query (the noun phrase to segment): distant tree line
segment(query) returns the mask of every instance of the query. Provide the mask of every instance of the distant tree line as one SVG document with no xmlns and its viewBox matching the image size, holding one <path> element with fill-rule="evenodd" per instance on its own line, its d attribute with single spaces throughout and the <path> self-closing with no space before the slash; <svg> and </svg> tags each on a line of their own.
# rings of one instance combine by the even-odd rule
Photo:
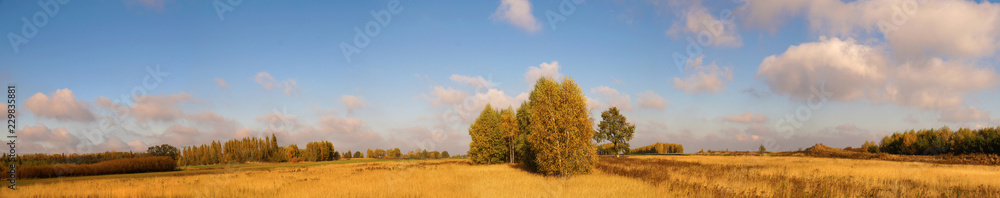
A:
<svg viewBox="0 0 1000 198">
<path fill-rule="evenodd" d="M 664 143 L 654 143 L 654 144 L 633 149 L 631 151 L 632 154 L 644 154 L 657 153 L 661 154 L 672 153 L 683 153 L 684 151 L 683 145 L 678 144 Z"/>
<path fill-rule="evenodd" d="M 177 162 L 169 157 L 163 156 L 153 156 L 155 157 L 125 158 L 104 161 L 92 164 L 69 164 L 41 165 L 18 167 L 17 172 L 17 178 L 25 179 L 28 178 L 45 178 L 75 176 L 89 176 L 94 175 L 117 174 L 170 171 L 177 169 Z"/>
<path fill-rule="evenodd" d="M 468 130 L 472 139 L 468 155 L 473 164 L 493 164 L 509 162 L 521 163 L 526 169 L 547 175 L 562 175 L 583 174 L 591 172 L 596 161 L 597 148 L 591 140 L 595 138 L 594 121 L 590 116 L 582 90 L 570 77 L 564 77 L 560 83 L 548 77 L 538 79 L 527 101 L 515 111 L 510 107 L 502 110 L 493 109 L 492 105 L 487 105 Z"/>
<path fill-rule="evenodd" d="M 146 153 L 140 152 L 127 152 L 107 151 L 107 152 L 84 154 L 79 154 L 75 153 L 71 154 L 44 154 L 40 153 L 30 154 L 17 154 L 18 164 L 20 166 L 51 165 L 58 164 L 92 164 L 104 161 L 123 159 L 138 158 L 150 156 Z M 9 163 L 9 159 L 8 155 L 0 155 L 0 161 L 4 162 L 4 167 L 8 167 Z"/>
<path fill-rule="evenodd" d="M 937 129 L 931 129 L 911 130 L 900 133 L 897 132 L 883 138 L 881 142 L 877 144 L 873 141 L 867 141 L 862 145 L 862 149 L 874 153 L 881 152 L 893 154 L 918 155 L 933 155 L 949 153 L 952 154 L 1000 154 L 1000 127 L 990 127 L 973 130 L 966 128 L 961 128 L 956 131 L 952 131 L 949 127 L 944 127 Z"/>
</svg>

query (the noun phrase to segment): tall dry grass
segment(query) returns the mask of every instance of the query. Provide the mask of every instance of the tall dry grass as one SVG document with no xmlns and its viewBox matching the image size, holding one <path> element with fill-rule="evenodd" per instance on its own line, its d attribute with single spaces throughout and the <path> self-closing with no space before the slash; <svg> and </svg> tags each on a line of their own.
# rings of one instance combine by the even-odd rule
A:
<svg viewBox="0 0 1000 198">
<path fill-rule="evenodd" d="M 104 179 L 32 184 L 21 186 L 17 191 L 1 190 L 3 197 L 55 197 L 73 196 L 122 197 L 466 197 L 845 197 L 917 197 L 959 196 L 966 197 L 1000 197 L 1000 168 L 993 166 L 926 164 L 928 163 L 801 157 L 718 156 L 634 156 L 626 158 L 601 158 L 596 173 L 569 177 L 547 177 L 527 172 L 507 164 L 476 166 L 471 165 L 465 160 L 420 161 L 394 161 L 302 167 L 275 168 L 268 170 L 247 170 L 233 169 L 217 174 L 153 177 Z"/>
</svg>

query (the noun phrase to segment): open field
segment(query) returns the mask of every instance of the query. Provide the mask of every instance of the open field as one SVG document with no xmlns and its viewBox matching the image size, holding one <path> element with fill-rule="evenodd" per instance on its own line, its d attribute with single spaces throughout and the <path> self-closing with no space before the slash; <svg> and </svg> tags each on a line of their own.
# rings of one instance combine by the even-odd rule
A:
<svg viewBox="0 0 1000 198">
<path fill-rule="evenodd" d="M 800 157 L 720 156 L 677 156 L 633 156 L 626 158 L 601 157 L 596 173 L 571 177 L 546 177 L 527 172 L 510 165 L 472 166 L 465 160 L 393 161 L 355 163 L 250 165 L 243 168 L 203 167 L 159 175 L 141 174 L 72 178 L 54 182 L 39 182 L 25 180 L 15 193 L 6 188 L 3 193 L 14 197 L 109 196 L 232 197 L 309 197 L 313 196 L 334 197 L 540 197 L 755 197 L 914 197 L 919 196 L 928 197 L 1000 197 L 1000 166 L 932 164 L 913 162 Z M 219 170 L 202 174 L 177 174 L 184 172 Z"/>
</svg>

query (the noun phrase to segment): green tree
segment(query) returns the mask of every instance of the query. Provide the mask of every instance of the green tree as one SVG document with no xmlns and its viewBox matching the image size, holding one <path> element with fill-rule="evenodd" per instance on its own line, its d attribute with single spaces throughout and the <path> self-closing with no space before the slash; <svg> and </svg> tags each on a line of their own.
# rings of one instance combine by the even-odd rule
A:
<svg viewBox="0 0 1000 198">
<path fill-rule="evenodd" d="M 444 151 L 441 153 L 443 159 L 444 158 L 449 158 L 451 157 L 448 152 L 449 151 Z"/>
<path fill-rule="evenodd" d="M 356 158 L 363 158 L 362 153 L 360 151 L 356 151 L 355 150 L 354 155 L 353 157 Z"/>
<path fill-rule="evenodd" d="M 621 115 L 616 107 L 612 107 L 601 114 L 602 120 L 598 126 L 599 128 L 593 139 L 597 142 L 608 141 L 612 143 L 613 145 L 611 149 L 615 154 L 617 158 L 620 153 L 628 153 L 629 148 L 630 146 L 628 142 L 632 139 L 636 126 L 628 122 L 625 116 Z"/>
<path fill-rule="evenodd" d="M 179 150 L 175 147 L 168 144 L 161 144 L 163 145 L 148 147 L 147 152 L 149 154 L 153 156 L 166 156 L 171 158 L 171 159 L 176 161 L 179 157 Z"/>
<path fill-rule="evenodd" d="M 500 123 L 500 114 L 488 103 L 480 115 L 470 127 L 469 131 L 472 141 L 470 144 L 470 158 L 473 164 L 495 164 L 504 162 L 507 152 L 504 137 Z M 428 158 L 429 154 L 426 150 L 421 153 L 421 158 Z"/>
<path fill-rule="evenodd" d="M 760 154 L 764 154 L 766 152 L 766 148 L 765 146 L 761 144 L 759 148 L 759 152 Z"/>
</svg>

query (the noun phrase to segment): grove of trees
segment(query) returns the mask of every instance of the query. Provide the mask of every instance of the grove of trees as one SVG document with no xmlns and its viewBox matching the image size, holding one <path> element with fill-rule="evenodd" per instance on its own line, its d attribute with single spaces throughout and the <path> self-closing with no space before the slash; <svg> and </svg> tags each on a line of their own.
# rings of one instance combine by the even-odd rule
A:
<svg viewBox="0 0 1000 198">
<path fill-rule="evenodd" d="M 326 161 L 337 160 L 340 156 L 334 156 L 335 152 L 334 147 L 332 143 L 327 141 L 321 141 L 319 142 L 311 142 L 307 143 L 305 151 L 302 152 L 303 159 L 307 161 Z"/>
<path fill-rule="evenodd" d="M 262 162 L 281 162 L 288 161 L 288 157 L 278 145 L 275 137 L 272 133 L 272 136 L 261 139 L 254 137 L 230 140 L 223 144 L 219 141 L 214 141 L 210 144 L 205 144 L 194 146 L 183 147 L 179 161 L 182 166 L 197 165 L 219 164 L 244 163 L 249 161 Z"/>
<path fill-rule="evenodd" d="M 636 154 L 647 154 L 656 153 L 660 154 L 671 153 L 683 153 L 684 149 L 682 145 L 678 144 L 664 143 L 654 143 L 654 144 L 637 148 L 631 150 L 631 153 Z M 728 153 L 728 148 L 727 151 Z"/>
<path fill-rule="evenodd" d="M 1000 127 L 990 127 L 973 130 L 966 128 L 961 128 L 956 131 L 952 131 L 949 127 L 944 127 L 937 129 L 931 129 L 911 130 L 900 133 L 895 133 L 882 139 L 881 143 L 877 145 L 873 142 L 866 141 L 861 147 L 868 152 L 881 152 L 895 154 L 918 155 L 933 155 L 949 153 L 954 154 L 1000 154 Z"/>
<path fill-rule="evenodd" d="M 568 175 L 589 173 L 596 162 L 597 148 L 591 140 L 595 138 L 594 121 L 590 116 L 582 90 L 570 77 L 564 77 L 560 83 L 548 77 L 538 79 L 528 101 L 520 106 L 516 112 L 509 108 L 502 110 L 493 109 L 492 105 L 487 105 L 476 120 L 470 127 L 469 132 L 472 139 L 468 156 L 473 164 L 492 164 L 517 161 L 523 164 L 525 168 L 547 175 Z"/>
</svg>

